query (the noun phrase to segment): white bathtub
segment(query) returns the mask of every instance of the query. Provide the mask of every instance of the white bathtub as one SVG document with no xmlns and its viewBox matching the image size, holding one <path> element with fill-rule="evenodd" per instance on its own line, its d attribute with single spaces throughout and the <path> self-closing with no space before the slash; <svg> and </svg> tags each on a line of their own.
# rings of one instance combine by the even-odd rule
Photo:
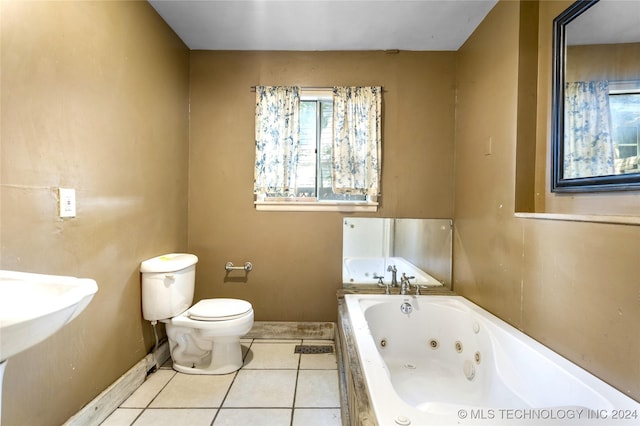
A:
<svg viewBox="0 0 640 426">
<path fill-rule="evenodd" d="M 349 257 L 343 259 L 343 283 L 350 284 L 374 284 L 378 283 L 378 278 L 373 277 L 383 276 L 384 283 L 390 283 L 392 278 L 392 273 L 387 270 L 388 266 L 396 265 L 397 271 L 397 280 L 399 284 L 403 272 L 410 277 L 416 277 L 410 281 L 413 284 L 432 287 L 442 287 L 443 284 L 402 257 Z"/>
<path fill-rule="evenodd" d="M 460 296 L 345 295 L 346 311 L 351 324 L 360 367 L 364 375 L 369 401 L 379 425 L 409 424 L 415 426 L 464 424 L 473 425 L 496 424 L 519 425 L 640 425 L 640 404 L 479 307 Z M 411 304 L 412 312 L 408 314 L 401 312 L 402 303 Z"/>
</svg>

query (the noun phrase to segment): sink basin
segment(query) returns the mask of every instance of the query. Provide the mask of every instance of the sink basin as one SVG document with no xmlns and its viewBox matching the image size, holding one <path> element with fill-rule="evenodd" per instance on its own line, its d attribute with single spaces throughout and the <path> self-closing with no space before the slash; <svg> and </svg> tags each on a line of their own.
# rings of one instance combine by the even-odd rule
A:
<svg viewBox="0 0 640 426">
<path fill-rule="evenodd" d="M 99 288 L 94 280 L 63 276 L 48 275 L 0 270 L 0 362 L 42 341 L 54 333 L 82 312 L 89 303 Z"/>
</svg>

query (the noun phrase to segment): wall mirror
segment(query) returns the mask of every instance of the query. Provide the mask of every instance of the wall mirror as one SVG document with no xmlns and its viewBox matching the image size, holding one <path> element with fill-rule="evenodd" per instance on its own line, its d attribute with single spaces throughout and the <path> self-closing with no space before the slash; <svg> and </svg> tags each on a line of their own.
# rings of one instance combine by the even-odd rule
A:
<svg viewBox="0 0 640 426">
<path fill-rule="evenodd" d="M 402 273 L 416 277 L 410 281 L 428 287 L 438 287 L 451 288 L 452 270 L 452 221 L 448 219 L 363 218 L 343 218 L 343 262 L 342 267 L 343 287 L 362 285 L 376 285 L 381 281 L 386 284 L 392 280 L 392 269 L 395 265 L 398 282 Z"/>
<path fill-rule="evenodd" d="M 555 192 L 587 192 L 617 190 L 640 190 L 640 2 L 613 0 L 582 0 L 576 2 L 554 20 L 554 43 L 552 99 L 552 138 L 553 148 L 551 190 Z"/>
</svg>

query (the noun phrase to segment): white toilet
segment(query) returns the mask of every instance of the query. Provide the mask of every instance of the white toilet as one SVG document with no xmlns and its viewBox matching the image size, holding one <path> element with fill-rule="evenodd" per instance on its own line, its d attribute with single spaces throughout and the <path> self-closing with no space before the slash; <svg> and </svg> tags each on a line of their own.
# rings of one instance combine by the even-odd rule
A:
<svg viewBox="0 0 640 426">
<path fill-rule="evenodd" d="M 142 301 L 143 317 L 154 324 L 158 321 L 165 323 L 174 370 L 189 374 L 225 374 L 238 370 L 243 364 L 241 347 L 239 339 L 250 330 L 253 324 L 254 314 L 251 303 L 243 300 L 222 298 L 201 300 L 192 306 L 195 284 L 195 266 L 198 260 L 194 254 L 173 253 L 156 257 L 142 262 L 140 270 L 142 274 Z"/>
</svg>

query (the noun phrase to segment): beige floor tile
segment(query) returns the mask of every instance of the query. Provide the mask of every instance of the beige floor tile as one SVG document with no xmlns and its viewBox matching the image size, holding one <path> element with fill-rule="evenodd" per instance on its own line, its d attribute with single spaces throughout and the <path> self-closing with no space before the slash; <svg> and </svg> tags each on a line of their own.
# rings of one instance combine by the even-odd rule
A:
<svg viewBox="0 0 640 426">
<path fill-rule="evenodd" d="M 334 347 L 334 352 L 332 353 L 308 354 L 301 354 L 300 365 L 299 369 L 337 369 L 337 360 Z M 330 346 L 334 346 L 332 344 Z"/>
<path fill-rule="evenodd" d="M 296 395 L 295 407 L 321 407 L 325 408 L 336 407 L 340 407 L 338 380 L 337 370 L 299 370 Z"/>
<path fill-rule="evenodd" d="M 132 425 L 135 420 L 140 414 L 144 410 L 140 408 L 119 408 L 114 411 L 110 416 L 101 423 L 101 426 L 128 426 Z"/>
<path fill-rule="evenodd" d="M 244 369 L 297 369 L 301 355 L 294 352 L 296 343 L 253 343 L 250 349 L 250 352 L 245 359 Z"/>
<path fill-rule="evenodd" d="M 217 409 L 146 409 L 134 424 L 134 426 L 208 426 L 212 424 L 211 423 L 216 413 Z"/>
<path fill-rule="evenodd" d="M 221 408 L 212 426 L 289 426 L 291 421 L 291 409 L 255 409 L 251 408 L 239 409 L 231 409 Z"/>
<path fill-rule="evenodd" d="M 146 408 L 153 399 L 174 376 L 176 373 L 172 370 L 161 369 L 148 376 L 142 384 L 125 402 L 121 404 L 121 407 L 126 408 Z"/>
<path fill-rule="evenodd" d="M 240 370 L 222 407 L 292 407 L 297 371 L 295 370 Z"/>
<path fill-rule="evenodd" d="M 292 426 L 342 426 L 341 416 L 340 408 L 330 409 L 308 408 L 299 409 L 297 408 L 294 410 Z"/>
<path fill-rule="evenodd" d="M 224 375 L 192 375 L 177 373 L 152 402 L 149 407 L 158 408 L 210 408 L 219 407 L 231 384 L 235 376 L 235 373 Z"/>
</svg>

